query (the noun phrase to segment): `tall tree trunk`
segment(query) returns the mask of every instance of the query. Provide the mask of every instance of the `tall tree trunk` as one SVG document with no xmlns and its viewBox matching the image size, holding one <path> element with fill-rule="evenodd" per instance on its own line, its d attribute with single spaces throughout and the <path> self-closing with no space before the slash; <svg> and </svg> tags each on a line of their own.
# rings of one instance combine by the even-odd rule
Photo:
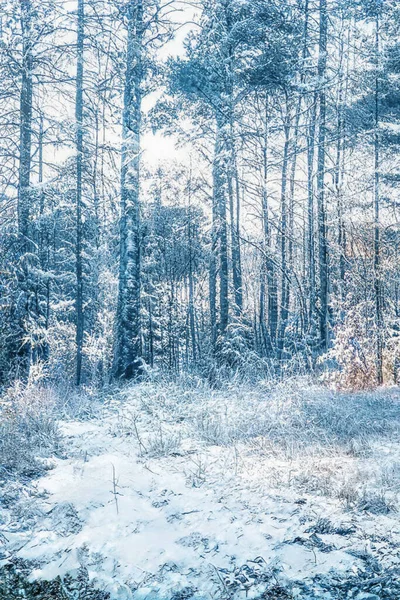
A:
<svg viewBox="0 0 400 600">
<path fill-rule="evenodd" d="M 149 363 L 151 368 L 155 367 L 154 366 L 154 337 L 153 314 L 153 307 L 152 309 L 153 302 L 153 298 L 149 294 L 148 301 L 148 324 L 149 330 L 148 334 L 149 338 L 149 347 L 148 351 L 149 355 Z"/>
<path fill-rule="evenodd" d="M 31 172 L 32 138 L 32 114 L 33 90 L 32 71 L 33 67 L 32 44 L 32 9 L 31 0 L 20 0 L 21 12 L 22 52 L 20 105 L 20 138 L 18 184 L 18 226 L 20 269 L 18 274 L 19 296 L 17 311 L 18 325 L 17 347 L 18 367 L 21 375 L 26 378 L 29 374 L 32 354 L 32 343 L 30 338 L 29 323 L 31 316 L 31 298 L 32 294 L 30 278 L 30 265 L 32 261 L 32 256 L 35 251 L 30 224 L 31 212 L 30 182 Z"/>
<path fill-rule="evenodd" d="M 293 235 L 288 229 L 287 181 L 290 141 L 290 112 L 288 104 L 288 99 L 286 99 L 286 111 L 284 119 L 284 144 L 282 164 L 281 191 L 281 209 L 280 232 L 281 258 L 281 295 L 279 321 L 278 346 L 279 353 L 278 356 L 281 360 L 283 352 L 285 339 L 285 335 L 289 313 L 289 283 L 288 260 L 288 236 Z"/>
<path fill-rule="evenodd" d="M 32 108 L 33 88 L 32 73 L 33 63 L 31 34 L 32 36 L 32 11 L 31 0 L 20 0 L 21 6 L 21 18 L 22 40 L 23 45 L 22 52 L 22 65 L 21 72 L 22 76 L 20 98 L 20 149 L 18 195 L 18 227 L 22 251 L 29 252 L 32 248 L 32 241 L 30 237 L 30 228 L 29 224 L 31 212 L 30 193 L 31 160 L 32 146 Z"/>
<path fill-rule="evenodd" d="M 263 167 L 262 206 L 263 242 L 263 260 L 260 293 L 260 319 L 263 342 L 267 352 L 271 357 L 274 353 L 277 333 L 278 317 L 278 299 L 277 294 L 276 271 L 274 263 L 272 259 L 272 242 L 270 225 L 268 195 L 268 155 L 269 133 L 268 121 L 269 117 L 268 102 L 268 97 L 265 98 L 264 127 L 262 154 Z M 268 300 L 268 312 L 266 311 L 265 306 L 266 300 Z M 266 326 L 266 319 L 268 322 L 268 329 Z"/>
<path fill-rule="evenodd" d="M 231 5 L 225 2 L 224 7 L 226 34 L 228 42 L 226 48 L 226 70 L 225 91 L 228 105 L 222 109 L 229 115 L 229 133 L 223 134 L 227 136 L 226 143 L 229 149 L 227 161 L 227 170 L 226 174 L 229 200 L 232 277 L 234 301 L 234 312 L 239 318 L 243 308 L 243 297 L 240 244 L 240 224 L 239 220 L 240 206 L 240 191 L 237 160 L 237 152 L 235 136 L 235 101 L 234 97 L 235 87 L 235 57 L 234 48 L 230 40 L 233 26 Z M 228 316 L 227 293 L 220 309 L 227 313 L 221 319 L 221 329 L 224 330 L 228 322 Z M 225 208 L 221 206 L 222 212 L 226 212 L 226 200 L 224 200 Z M 221 257 L 221 266 L 225 267 L 223 258 Z M 223 237 L 221 239 L 222 248 L 224 243 Z M 226 220 L 226 215 L 221 217 Z M 221 201 L 224 199 L 221 194 Z"/>
<path fill-rule="evenodd" d="M 218 221 L 218 207 L 217 203 L 218 199 L 216 194 L 217 176 L 216 170 L 217 170 L 215 157 L 214 156 L 213 173 L 213 186 L 212 209 L 211 242 L 211 247 L 209 267 L 209 306 L 210 318 L 211 340 L 212 347 L 214 352 L 216 351 L 217 335 L 218 337 L 217 326 L 217 265 L 218 237 L 217 233 Z M 217 142 L 215 145 L 215 155 L 217 152 Z"/>
<path fill-rule="evenodd" d="M 241 265 L 240 232 L 240 186 L 234 136 L 233 115 L 231 121 L 230 138 L 231 150 L 230 167 L 228 171 L 228 189 L 230 213 L 230 228 L 231 248 L 232 270 L 232 277 L 234 292 L 234 299 L 235 303 L 234 310 L 237 316 L 242 315 L 243 303 L 242 274 Z"/>
<path fill-rule="evenodd" d="M 302 59 L 303 62 L 300 74 L 300 88 L 298 94 L 294 120 L 293 133 L 293 137 L 290 148 L 291 158 L 288 211 L 289 219 L 288 252 L 288 263 L 290 273 L 294 274 L 295 260 L 294 252 L 295 224 L 294 213 L 295 215 L 295 199 L 296 179 L 297 165 L 299 150 L 299 140 L 301 128 L 301 117 L 304 98 L 303 92 L 306 80 L 306 73 L 305 69 L 306 63 L 309 53 L 308 47 L 309 23 L 309 0 L 305 0 L 304 9 L 304 19 L 303 36 Z M 302 323 L 307 322 L 308 315 L 303 313 Z M 303 262 L 306 257 L 306 245 L 303 244 L 304 249 Z M 289 285 L 288 304 L 290 306 L 290 294 L 291 290 Z M 303 264 L 303 273 L 304 271 L 304 262 Z"/>
<path fill-rule="evenodd" d="M 320 0 L 319 8 L 320 12 L 319 45 L 318 70 L 318 82 L 319 118 L 318 141 L 317 174 L 317 196 L 319 256 L 319 290 L 320 332 L 321 350 L 325 352 L 328 346 L 329 304 L 328 296 L 329 292 L 328 273 L 328 256 L 326 222 L 325 189 L 326 116 L 326 75 L 327 53 L 327 31 L 328 23 L 327 4 L 326 0 Z"/>
<path fill-rule="evenodd" d="M 380 63 L 379 59 L 380 47 L 380 18 L 378 4 L 377 2 L 375 29 L 375 45 L 376 63 L 375 86 L 375 116 L 374 139 L 374 288 L 375 296 L 376 342 L 376 373 L 377 381 L 380 386 L 383 382 L 383 308 L 380 249 L 380 134 L 379 130 L 380 116 L 380 86 L 379 73 Z"/>
<path fill-rule="evenodd" d="M 219 314 L 218 333 L 222 336 L 224 335 L 228 325 L 229 315 L 229 300 L 228 293 L 229 289 L 228 268 L 228 247 L 227 224 L 227 208 L 226 204 L 227 172 L 225 155 L 227 144 L 225 137 L 224 127 L 227 123 L 217 115 L 217 125 L 214 162 L 213 175 L 213 188 L 214 202 L 216 209 L 217 224 L 216 229 L 216 236 L 218 247 L 219 269 Z"/>
<path fill-rule="evenodd" d="M 142 372 L 141 318 L 140 314 L 141 300 L 141 252 L 140 229 L 140 150 L 142 113 L 141 108 L 142 100 L 143 58 L 144 25 L 143 0 L 130 0 L 127 10 L 128 20 L 128 30 L 122 132 L 121 199 L 119 289 L 114 357 L 114 376 L 128 379 L 137 378 Z"/>
<path fill-rule="evenodd" d="M 272 354 L 272 348 L 270 332 L 267 328 L 267 312 L 266 308 L 267 298 L 268 264 L 268 256 L 270 251 L 269 228 L 268 185 L 267 175 L 268 171 L 267 158 L 267 139 L 265 139 L 265 147 L 263 147 L 263 176 L 262 199 L 261 198 L 263 236 L 262 245 L 263 254 L 260 268 L 261 270 L 259 309 L 259 314 L 261 337 L 261 348 L 268 354 Z"/>
<path fill-rule="evenodd" d="M 236 217 L 235 238 L 234 242 L 235 248 L 236 280 L 236 287 L 235 285 L 236 295 L 235 300 L 241 314 L 243 310 L 243 286 L 242 263 L 241 240 L 240 228 L 241 222 L 241 190 L 237 160 L 237 154 L 235 154 L 235 181 L 236 187 Z M 244 195 L 244 186 L 243 188 L 243 197 Z"/>
<path fill-rule="evenodd" d="M 188 285 L 188 315 L 190 335 L 190 344 L 192 352 L 192 360 L 194 364 L 197 359 L 196 325 L 195 322 L 195 300 L 194 296 L 195 290 L 193 256 L 193 238 L 192 215 L 192 167 L 190 166 L 189 188 L 188 193 L 188 230 L 189 262 Z"/>
<path fill-rule="evenodd" d="M 310 331 L 312 338 L 316 333 L 316 280 L 315 257 L 315 242 L 314 238 L 315 234 L 314 211 L 314 170 L 315 148 L 316 115 L 317 101 L 317 96 L 315 93 L 309 113 L 309 121 L 307 137 L 307 252 L 309 279 L 309 312 L 308 319 L 310 327 Z"/>
<path fill-rule="evenodd" d="M 338 290 L 340 298 L 344 299 L 345 263 L 345 254 L 346 236 L 343 211 L 343 185 L 345 158 L 345 125 L 344 120 L 345 86 L 345 75 L 343 65 L 345 57 L 343 33 L 340 37 L 339 56 L 340 67 L 339 72 L 339 80 L 337 104 L 337 134 L 335 166 L 333 180 L 337 202 L 337 242 L 339 258 L 338 265 Z M 342 26 L 344 22 L 344 18 L 342 16 Z"/>
<path fill-rule="evenodd" d="M 84 42 L 84 0 L 78 0 L 77 50 L 76 96 L 75 110 L 76 132 L 76 298 L 75 303 L 76 337 L 76 385 L 80 386 L 82 374 L 82 363 L 84 328 L 83 299 L 83 270 L 82 247 L 82 183 L 83 161 L 83 64 Z"/>
<path fill-rule="evenodd" d="M 38 294 L 40 298 L 44 293 L 45 299 L 41 298 L 41 302 L 38 306 L 37 312 L 43 322 L 44 330 L 47 332 L 49 328 L 50 306 L 50 278 L 48 273 L 50 266 L 49 262 L 50 243 L 48 227 L 45 215 L 45 192 L 43 186 L 44 177 L 43 174 L 43 154 L 44 132 L 44 121 L 43 114 L 41 114 L 39 124 L 38 149 L 38 181 L 40 188 L 39 216 L 38 249 L 40 269 L 42 273 L 46 273 L 44 281 L 42 276 L 38 280 Z M 46 361 L 49 357 L 49 345 L 45 335 L 40 339 L 40 345 L 38 349 L 38 359 L 42 359 Z M 45 304 L 43 309 L 42 302 Z"/>
</svg>

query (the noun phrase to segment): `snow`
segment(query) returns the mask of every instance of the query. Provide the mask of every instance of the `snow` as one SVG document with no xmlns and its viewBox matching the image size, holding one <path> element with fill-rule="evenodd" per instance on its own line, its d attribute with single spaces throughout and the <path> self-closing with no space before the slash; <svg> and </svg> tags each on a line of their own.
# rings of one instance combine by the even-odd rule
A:
<svg viewBox="0 0 400 600">
<path fill-rule="evenodd" d="M 245 442 L 215 446 L 194 438 L 192 424 L 171 418 L 168 402 L 152 402 L 149 389 L 144 385 L 113 398 L 92 421 L 70 421 L 61 423 L 68 458 L 54 460 L 54 467 L 38 483 L 42 515 L 33 528 L 13 535 L 10 546 L 19 557 L 33 561 L 37 565 L 30 577 L 50 580 L 77 571 L 82 561 L 86 561 L 90 578 L 98 588 L 109 591 L 112 598 L 142 600 L 156 598 L 172 598 L 174 593 L 190 588 L 195 599 L 215 597 L 235 574 L 235 568 L 250 564 L 277 574 L 282 582 L 312 581 L 316 574 L 325 575 L 334 572 L 348 573 L 362 567 L 361 560 L 347 551 L 358 542 L 362 551 L 366 549 L 364 534 L 357 533 L 357 540 L 333 533 L 318 534 L 317 545 L 313 541 L 310 524 L 327 517 L 338 523 L 354 521 L 338 500 L 313 493 L 300 494 L 295 487 L 273 483 L 272 471 L 277 471 L 276 482 L 286 477 L 285 468 L 293 479 L 299 468 L 298 462 L 260 453 L 255 459 Z M 391 531 L 392 536 L 400 537 L 399 524 L 390 516 L 382 515 L 372 520 L 364 514 L 358 518 L 365 531 Z M 245 584 L 236 590 L 235 598 L 257 598 L 262 591 L 263 583 L 246 588 Z M 157 435 L 162 435 L 157 444 L 166 452 L 149 451 L 150 444 L 156 445 Z M 176 441 L 169 451 L 167 441 L 172 437 Z M 178 428 L 182 431 L 178 445 L 175 436 Z M 136 419 L 137 433 L 132 425 L 132 419 Z"/>
</svg>

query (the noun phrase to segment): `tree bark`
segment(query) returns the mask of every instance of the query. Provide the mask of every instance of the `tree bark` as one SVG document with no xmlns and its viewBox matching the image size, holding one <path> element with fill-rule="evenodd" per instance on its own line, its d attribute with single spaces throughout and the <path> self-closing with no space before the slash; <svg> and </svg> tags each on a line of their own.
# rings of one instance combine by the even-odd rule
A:
<svg viewBox="0 0 400 600">
<path fill-rule="evenodd" d="M 317 97 L 315 93 L 310 110 L 307 140 L 307 251 L 309 278 L 309 312 L 308 319 L 310 328 L 310 332 L 313 337 L 316 332 L 316 280 L 315 257 L 315 242 L 314 238 L 315 234 L 314 211 L 314 170 L 315 148 L 316 113 L 317 101 Z"/>
<path fill-rule="evenodd" d="M 269 133 L 268 121 L 269 117 L 268 110 L 268 96 L 265 100 L 264 123 L 262 154 L 262 174 L 263 178 L 262 191 L 262 214 L 263 236 L 263 259 L 260 292 L 260 319 L 263 341 L 267 354 L 272 357 L 275 352 L 275 346 L 277 333 L 278 319 L 278 299 L 277 294 L 276 271 L 274 263 L 272 259 L 272 241 L 270 223 L 268 195 L 268 155 Z M 269 324 L 266 328 L 266 320 Z M 267 311 L 265 306 L 267 300 Z"/>
<path fill-rule="evenodd" d="M 285 340 L 285 335 L 289 313 L 289 301 L 290 297 L 288 267 L 288 238 L 291 234 L 288 229 L 287 181 L 290 140 L 290 113 L 288 103 L 288 99 L 286 99 L 286 105 L 284 121 L 284 143 L 282 165 L 281 188 L 281 209 L 280 232 L 281 260 L 281 290 L 278 339 L 278 359 L 282 358 Z"/>
<path fill-rule="evenodd" d="M 127 8 L 128 22 L 128 30 L 122 132 L 121 194 L 119 291 L 117 312 L 116 337 L 114 356 L 114 376 L 127 379 L 137 378 L 142 374 L 141 314 L 141 260 L 140 221 L 140 153 L 142 113 L 141 109 L 142 99 L 144 27 L 143 0 L 130 0 Z"/>
<path fill-rule="evenodd" d="M 192 215 L 192 167 L 190 167 L 189 187 L 188 194 L 188 230 L 189 263 L 188 284 L 188 310 L 190 337 L 190 342 L 192 354 L 192 362 L 195 363 L 197 359 L 196 325 L 195 320 L 195 287 L 193 258 L 193 238 Z"/>
<path fill-rule="evenodd" d="M 218 224 L 219 260 L 219 333 L 222 337 L 227 329 L 229 318 L 229 295 L 228 252 L 227 219 L 226 192 L 226 178 L 227 176 L 224 155 L 226 148 L 224 125 L 217 117 L 217 138 L 215 164 L 215 176 L 214 180 L 215 186 L 216 201 L 218 209 Z"/>
<path fill-rule="evenodd" d="M 240 234 L 240 186 L 234 136 L 234 131 L 233 116 L 231 116 L 230 137 L 231 152 L 230 165 L 228 172 L 228 189 L 230 213 L 230 228 L 231 248 L 232 270 L 232 278 L 234 293 L 234 299 L 235 303 L 234 308 L 235 314 L 240 317 L 243 309 L 243 291 L 241 261 Z"/>
<path fill-rule="evenodd" d="M 218 334 L 217 329 L 217 267 L 218 235 L 217 231 L 218 223 L 218 210 L 216 188 L 217 182 L 216 165 L 214 156 L 213 173 L 213 185 L 212 208 L 211 242 L 211 246 L 209 268 L 209 306 L 210 318 L 211 340 L 212 347 L 214 352 L 216 351 L 216 346 Z M 215 144 L 215 155 L 217 151 L 217 144 Z"/>
<path fill-rule="evenodd" d="M 379 77 L 380 29 L 379 9 L 377 8 L 375 27 L 375 45 L 376 63 L 375 86 L 375 116 L 374 139 L 374 281 L 375 303 L 376 335 L 376 378 L 379 385 L 383 385 L 383 308 L 381 270 L 380 245 L 380 133 L 379 129 L 380 117 L 380 82 Z"/>
<path fill-rule="evenodd" d="M 321 351 L 326 351 L 328 347 L 329 304 L 328 261 L 328 254 L 326 224 L 325 187 L 326 115 L 326 88 L 327 42 L 327 29 L 328 25 L 327 4 L 326 0 L 320 0 L 319 8 L 320 12 L 319 45 L 318 70 L 318 82 L 319 118 L 318 141 L 317 172 L 317 197 L 319 256 L 319 315 Z"/>
<path fill-rule="evenodd" d="M 213 166 L 213 196 L 212 233 L 209 278 L 209 289 L 210 315 L 213 347 L 216 352 L 218 336 L 224 336 L 229 320 L 229 307 L 228 250 L 227 221 L 226 195 L 227 191 L 227 168 L 225 156 L 227 148 L 227 142 L 224 131 L 226 124 L 226 120 L 217 114 L 216 119 L 216 131 Z M 217 320 L 217 295 L 219 291 L 218 321 Z"/>
<path fill-rule="evenodd" d="M 20 0 L 21 14 L 22 52 L 20 107 L 20 119 L 19 128 L 20 132 L 19 153 L 18 188 L 18 239 L 19 267 L 18 278 L 19 296 L 17 308 L 18 329 L 17 340 L 17 352 L 18 368 L 22 377 L 28 377 L 32 356 L 32 343 L 29 329 L 32 295 L 30 276 L 30 266 L 35 249 L 30 223 L 31 213 L 31 196 L 30 192 L 31 174 L 33 84 L 32 75 L 33 65 L 32 42 L 32 9 L 31 0 Z"/>
<path fill-rule="evenodd" d="M 75 303 L 76 337 L 76 385 L 80 386 L 82 375 L 83 340 L 84 334 L 83 293 L 82 225 L 82 186 L 83 164 L 83 88 L 84 18 L 84 0 L 78 0 L 77 52 L 76 94 L 75 111 L 76 133 L 76 242 L 76 299 Z"/>
</svg>

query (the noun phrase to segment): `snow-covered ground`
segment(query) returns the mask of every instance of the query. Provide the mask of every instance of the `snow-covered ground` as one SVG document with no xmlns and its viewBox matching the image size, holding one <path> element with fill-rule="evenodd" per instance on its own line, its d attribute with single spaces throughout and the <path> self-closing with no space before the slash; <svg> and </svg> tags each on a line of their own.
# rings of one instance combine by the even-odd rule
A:
<svg viewBox="0 0 400 600">
<path fill-rule="evenodd" d="M 295 384 L 281 387 L 234 388 L 217 391 L 171 384 L 144 383 L 107 397 L 90 420 L 65 420 L 60 424 L 64 440 L 64 458 L 52 458 L 53 468 L 38 481 L 33 497 L 23 497 L 2 512 L 6 561 L 16 557 L 32 565 L 31 578 L 49 580 L 77 573 L 83 564 L 95 588 L 109 592 L 112 599 L 309 598 L 400 598 L 393 586 L 400 571 L 400 525 L 397 512 L 400 488 L 399 396 L 396 390 L 374 395 L 339 395 Z"/>
</svg>

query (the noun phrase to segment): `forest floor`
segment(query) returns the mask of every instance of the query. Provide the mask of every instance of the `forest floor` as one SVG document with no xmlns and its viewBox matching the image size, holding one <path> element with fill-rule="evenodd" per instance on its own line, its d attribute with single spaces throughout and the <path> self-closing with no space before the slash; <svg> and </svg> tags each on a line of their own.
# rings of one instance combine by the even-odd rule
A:
<svg viewBox="0 0 400 600">
<path fill-rule="evenodd" d="M 82 599 L 99 597 L 124 600 L 255 599 L 344 599 L 369 600 L 400 599 L 400 392 L 396 389 L 373 393 L 353 394 L 335 393 L 299 381 L 279 386 L 231 386 L 219 391 L 173 383 L 143 383 L 111 394 L 97 402 L 90 399 L 90 419 L 85 408 L 59 423 L 62 436 L 61 450 L 49 460 L 46 472 L 36 481 L 3 480 L 0 504 L 0 542 L 3 581 L 0 585 L 0 599 L 29 598 L 21 573 L 32 581 L 57 581 L 57 592 L 31 595 L 36 598 Z"/>
</svg>

